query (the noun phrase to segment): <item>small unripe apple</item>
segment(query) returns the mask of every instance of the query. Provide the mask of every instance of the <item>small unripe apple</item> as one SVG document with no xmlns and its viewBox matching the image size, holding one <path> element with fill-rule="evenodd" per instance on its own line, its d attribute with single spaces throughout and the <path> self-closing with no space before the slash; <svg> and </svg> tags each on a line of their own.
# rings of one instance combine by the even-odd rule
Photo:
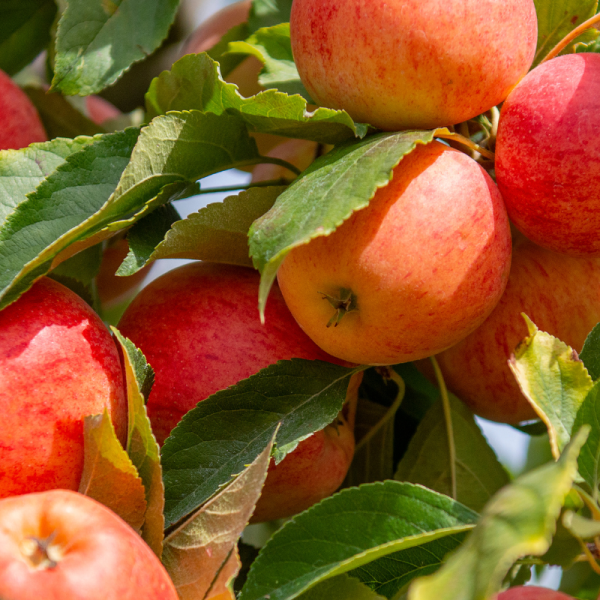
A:
<svg viewBox="0 0 600 600">
<path fill-rule="evenodd" d="M 384 130 L 448 126 L 471 119 L 503 101 L 511 90 L 527 72 L 533 61 L 537 40 L 537 18 L 533 0 L 388 0 L 384 2 L 369 0 L 294 0 L 290 20 L 292 50 L 301 80 L 312 98 L 323 106 L 346 110 L 355 121 L 367 123 Z"/>
<path fill-rule="evenodd" d="M 147 600 L 178 600 L 177 592 L 165 569 L 150 548 L 132 528 L 113 512 L 94 500 L 76 492 L 65 490 L 52 490 L 0 500 L 0 597 L 4 600 L 132 600 L 140 598 Z"/>
<path fill-rule="evenodd" d="M 575 600 L 571 597 L 561 592 L 546 588 L 534 586 L 515 586 L 501 593 L 497 596 L 497 600 Z"/>
<path fill-rule="evenodd" d="M 491 420 L 514 424 L 537 416 L 521 392 L 508 364 L 508 360 L 520 341 L 529 334 L 521 313 L 526 313 L 540 329 L 557 337 L 579 352 L 589 332 L 600 320 L 600 258 L 568 257 L 542 248 L 521 236 L 514 243 L 512 265 L 507 287 L 496 308 L 481 326 L 458 344 L 442 353 L 437 358 L 448 387 L 469 406 L 474 413 Z"/>
<path fill-rule="evenodd" d="M 600 255 L 600 139 L 598 132 L 600 125 L 600 56 L 591 52 L 561 56 L 542 64 L 529 73 L 510 94 L 503 105 L 499 123 L 496 147 L 496 173 L 498 185 L 505 200 L 509 216 L 519 230 L 536 243 L 552 250 L 575 255 Z"/>
<path fill-rule="evenodd" d="M 254 269 L 201 262 L 194 262 L 166 273 L 146 286 L 131 303 L 119 323 L 119 330 L 141 349 L 155 372 L 155 382 L 147 403 L 148 412 L 156 437 L 161 444 L 185 414 L 209 396 L 236 383 L 281 360 L 297 358 L 338 362 L 317 347 L 295 323 L 277 289 L 270 298 L 264 326 L 260 322 L 257 303 L 260 277 Z M 342 483 L 352 459 L 354 449 L 353 406 L 347 416 L 344 410 L 332 426 L 315 433 L 304 441 L 277 466 L 272 463 L 253 521 L 272 520 L 299 512 L 334 492 Z M 349 388 L 349 402 L 355 405 L 358 389 L 355 381 Z"/>
<path fill-rule="evenodd" d="M 388 185 L 377 190 L 368 207 L 358 211 L 327 237 L 318 237 L 290 251 L 279 270 L 278 281 L 288 307 L 304 331 L 327 353 L 353 363 L 384 365 L 410 361 L 436 354 L 458 342 L 484 321 L 499 300 L 507 281 L 510 264 L 511 244 L 509 224 L 500 194 L 488 174 L 471 158 L 438 142 L 418 147 L 398 164 Z"/>
<path fill-rule="evenodd" d="M 27 96 L 4 71 L 0 70 L 0 150 L 24 148 L 35 142 L 42 142 L 47 140 L 47 136 L 38 114 L 35 108 Z"/>
<path fill-rule="evenodd" d="M 44 277 L 15 302 L 0 312 L 0 437 L 2 450 L 0 454 L 0 498 L 56 488 L 78 489 L 83 467 L 83 420 L 85 416 L 102 413 L 106 409 L 111 416 L 120 440 L 125 441 L 127 422 L 127 408 L 120 359 L 114 342 L 108 330 L 89 306 L 75 294 L 62 285 Z"/>
</svg>

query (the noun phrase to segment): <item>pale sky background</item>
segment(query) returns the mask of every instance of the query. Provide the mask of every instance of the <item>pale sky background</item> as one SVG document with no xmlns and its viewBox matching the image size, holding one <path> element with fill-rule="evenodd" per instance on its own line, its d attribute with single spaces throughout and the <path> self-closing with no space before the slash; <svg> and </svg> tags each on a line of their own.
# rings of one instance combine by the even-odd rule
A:
<svg viewBox="0 0 600 600">
<path fill-rule="evenodd" d="M 478 422 L 490 444 L 496 452 L 500 461 L 505 465 L 512 474 L 519 474 L 525 465 L 529 436 L 523 434 L 509 426 L 491 422 L 477 418 Z M 188 0 L 188 4 L 194 8 L 188 14 L 196 25 L 200 23 L 214 13 L 232 2 L 227 0 Z M 232 170 L 212 176 L 203 180 L 201 185 L 205 189 L 249 183 L 250 175 L 241 171 Z M 174 203 L 181 216 L 185 218 L 189 214 L 196 211 L 212 202 L 219 202 L 228 194 L 206 194 Z M 146 282 L 147 283 L 166 271 L 190 261 L 180 260 L 159 260 L 154 264 Z M 561 568 L 548 568 L 540 580 L 534 582 L 547 587 L 557 588 L 560 581 Z"/>
</svg>

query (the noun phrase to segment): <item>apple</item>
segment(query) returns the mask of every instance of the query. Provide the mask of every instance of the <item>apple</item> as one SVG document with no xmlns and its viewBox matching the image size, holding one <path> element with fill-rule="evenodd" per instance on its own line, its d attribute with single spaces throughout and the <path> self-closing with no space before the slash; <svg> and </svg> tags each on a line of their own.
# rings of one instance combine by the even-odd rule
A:
<svg viewBox="0 0 600 600">
<path fill-rule="evenodd" d="M 146 286 L 131 303 L 119 323 L 119 330 L 142 350 L 155 372 L 155 382 L 147 403 L 148 412 L 157 440 L 161 444 L 184 415 L 207 397 L 244 379 L 280 360 L 299 358 L 338 362 L 314 345 L 293 320 L 279 292 L 275 289 L 266 312 L 266 325 L 261 325 L 257 306 L 259 275 L 254 269 L 201 262 L 193 262 L 168 272 Z M 272 520 L 299 512 L 336 490 L 343 481 L 352 458 L 354 449 L 353 416 L 341 412 L 336 424 L 314 434 L 305 440 L 276 467 L 272 464 L 254 520 Z M 349 389 L 349 403 L 354 405 L 357 398 L 356 381 Z"/>
<path fill-rule="evenodd" d="M 166 571 L 154 553 L 127 523 L 100 503 L 79 493 L 67 490 L 53 490 L 0 500 L 0 597 L 4 600 L 86 600 L 103 599 L 133 600 L 141 597 L 147 600 L 178 600 L 177 592 Z"/>
<path fill-rule="evenodd" d="M 520 235 L 514 242 L 512 267 L 506 290 L 496 308 L 484 323 L 469 336 L 453 347 L 440 354 L 437 359 L 448 387 L 469 406 L 474 413 L 491 420 L 514 424 L 537 416 L 520 391 L 513 375 L 508 366 L 508 359 L 520 341 L 529 334 L 521 313 L 527 314 L 540 329 L 557 337 L 579 352 L 589 332 L 600 320 L 600 258 L 572 257 L 555 253 L 540 247 Z"/>
<path fill-rule="evenodd" d="M 438 142 L 418 146 L 398 164 L 389 185 L 377 190 L 368 207 L 356 212 L 328 237 L 319 237 L 290 251 L 278 271 L 278 281 L 288 307 L 302 328 L 316 344 L 331 355 L 354 363 L 382 365 L 395 364 L 433 355 L 455 344 L 479 326 L 494 308 L 504 290 L 510 266 L 511 246 L 510 228 L 501 196 L 488 174 L 471 158 Z"/>
<path fill-rule="evenodd" d="M 0 425 L 2 448 L 0 455 L 0 498 L 56 488 L 78 489 L 83 467 L 83 418 L 88 415 L 101 413 L 106 409 L 111 416 L 120 440 L 125 441 L 127 422 L 127 410 L 121 365 L 117 349 L 108 330 L 88 305 L 75 294 L 62 285 L 48 278 L 42 278 L 15 302 L 0 312 L 0 409 L 3 415 Z"/>
<path fill-rule="evenodd" d="M 316 159 L 319 148 L 319 143 L 311 141 L 296 139 L 290 139 L 274 147 L 266 156 L 282 159 L 297 167 L 300 171 L 304 171 Z M 279 179 L 292 180 L 295 178 L 295 174 L 288 169 L 279 165 L 267 163 L 263 163 L 256 166 L 252 172 L 252 183 L 275 180 Z"/>
<path fill-rule="evenodd" d="M 449 126 L 475 117 L 503 101 L 511 90 L 527 72 L 533 61 L 537 40 L 537 19 L 533 0 L 391 0 L 384 2 L 361 0 L 294 0 L 290 20 L 292 50 L 300 78 L 312 98 L 321 105 L 337 109 L 345 109 L 355 121 L 367 123 L 384 130 Z"/>
<path fill-rule="evenodd" d="M 35 108 L 27 96 L 5 72 L 0 69 L 0 150 L 25 148 L 32 143 L 47 141 L 47 136 L 38 114 Z"/>
<path fill-rule="evenodd" d="M 497 596 L 497 600 L 575 600 L 571 597 L 561 592 L 546 588 L 534 586 L 515 586 L 501 593 Z"/>
<path fill-rule="evenodd" d="M 552 250 L 575 255 L 600 255 L 600 139 L 597 134 L 600 123 L 600 55 L 583 53 L 561 56 L 542 64 L 529 73 L 510 94 L 503 105 L 499 123 L 496 147 L 496 173 L 498 185 L 505 200 L 509 216 L 519 230 L 536 243 Z"/>
<path fill-rule="evenodd" d="M 116 272 L 129 252 L 129 245 L 125 238 L 110 239 L 103 252 L 101 265 L 96 278 L 96 285 L 100 301 L 103 309 L 110 309 L 123 303 L 132 297 L 139 288 L 150 270 L 151 265 L 147 265 L 131 276 L 116 276 Z"/>
</svg>

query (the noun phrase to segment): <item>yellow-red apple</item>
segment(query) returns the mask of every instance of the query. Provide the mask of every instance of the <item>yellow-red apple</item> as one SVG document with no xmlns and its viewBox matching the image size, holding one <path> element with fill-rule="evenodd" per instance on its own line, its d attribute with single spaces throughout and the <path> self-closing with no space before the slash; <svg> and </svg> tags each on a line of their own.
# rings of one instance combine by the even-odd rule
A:
<svg viewBox="0 0 600 600">
<path fill-rule="evenodd" d="M 498 185 L 505 200 L 509 216 L 516 226 L 531 240 L 554 251 L 577 255 L 600 255 L 600 139 L 598 135 L 600 124 L 600 55 L 583 53 L 560 56 L 541 65 L 529 73 L 506 99 L 501 112 L 496 147 L 496 173 Z"/>
<path fill-rule="evenodd" d="M 119 330 L 141 349 L 155 372 L 155 383 L 148 400 L 148 414 L 158 441 L 162 443 L 183 416 L 205 398 L 242 380 L 280 360 L 299 358 L 337 362 L 312 343 L 295 323 L 278 291 L 274 290 L 267 309 L 265 325 L 261 325 L 257 307 L 259 276 L 253 269 L 200 262 L 195 262 L 166 273 L 144 288 L 128 308 L 119 323 Z M 271 520 L 299 512 L 335 491 L 343 481 L 354 451 L 353 416 L 342 413 L 333 427 L 317 432 L 305 440 L 276 467 L 272 464 L 254 520 Z M 349 390 L 349 403 L 356 403 L 357 390 L 355 384 Z"/>
<path fill-rule="evenodd" d="M 395 364 L 429 356 L 453 345 L 466 336 L 485 320 L 500 298 L 508 278 L 511 250 L 510 228 L 500 193 L 488 174 L 471 158 L 438 142 L 418 147 L 398 164 L 389 185 L 377 190 L 368 207 L 356 212 L 333 233 L 293 249 L 286 257 L 278 273 L 279 285 L 288 306 L 303 330 L 325 351 L 342 359 L 361 364 Z"/>
<path fill-rule="evenodd" d="M 133 600 L 141 597 L 147 600 L 178 600 L 177 592 L 165 569 L 150 548 L 132 528 L 113 512 L 94 500 L 76 492 L 65 490 L 52 490 L 0 500 L 0 597 L 4 600 Z"/>
<path fill-rule="evenodd" d="M 542 248 L 521 236 L 514 241 L 512 268 L 506 290 L 495 309 L 484 323 L 469 336 L 437 357 L 448 387 L 478 415 L 496 421 L 515 424 L 521 421 L 536 418 L 536 414 L 520 391 L 513 375 L 508 366 L 508 360 L 518 343 L 529 334 L 521 313 L 526 313 L 540 329 L 557 337 L 579 352 L 589 332 L 600 320 L 600 259 L 565 256 Z"/>
<path fill-rule="evenodd" d="M 504 100 L 512 88 L 527 72 L 533 61 L 537 40 L 537 19 L 533 0 L 389 0 L 385 3 L 366 0 L 294 0 L 290 19 L 292 50 L 301 79 L 313 99 L 323 106 L 347 110 L 355 121 L 369 123 L 381 129 L 431 128 L 455 124 L 477 116 Z"/>
<path fill-rule="evenodd" d="M 42 142 L 47 140 L 47 136 L 36 109 L 26 95 L 4 71 L 0 70 L 0 150 L 24 148 L 35 142 Z"/>
<path fill-rule="evenodd" d="M 120 361 L 117 350 L 108 330 L 89 306 L 74 293 L 51 279 L 43 278 L 15 302 L 0 312 L 0 409 L 3 415 L 0 424 L 0 498 L 55 488 L 78 489 L 83 467 L 83 420 L 85 416 L 108 410 L 120 439 L 124 442 L 127 424 L 127 409 Z"/>
</svg>

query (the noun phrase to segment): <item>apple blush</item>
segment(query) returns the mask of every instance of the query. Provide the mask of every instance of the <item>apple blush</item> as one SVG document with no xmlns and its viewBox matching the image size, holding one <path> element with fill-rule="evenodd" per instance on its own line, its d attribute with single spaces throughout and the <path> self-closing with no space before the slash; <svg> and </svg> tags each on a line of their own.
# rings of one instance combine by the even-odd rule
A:
<svg viewBox="0 0 600 600">
<path fill-rule="evenodd" d="M 530 72 L 508 96 L 501 111 L 496 147 L 496 173 L 498 185 L 506 204 L 509 216 L 519 230 L 534 242 L 554 251 L 574 255 L 600 255 L 600 139 L 598 135 L 600 124 L 600 55 L 591 53 L 563 55 L 540 65 Z"/>
</svg>

